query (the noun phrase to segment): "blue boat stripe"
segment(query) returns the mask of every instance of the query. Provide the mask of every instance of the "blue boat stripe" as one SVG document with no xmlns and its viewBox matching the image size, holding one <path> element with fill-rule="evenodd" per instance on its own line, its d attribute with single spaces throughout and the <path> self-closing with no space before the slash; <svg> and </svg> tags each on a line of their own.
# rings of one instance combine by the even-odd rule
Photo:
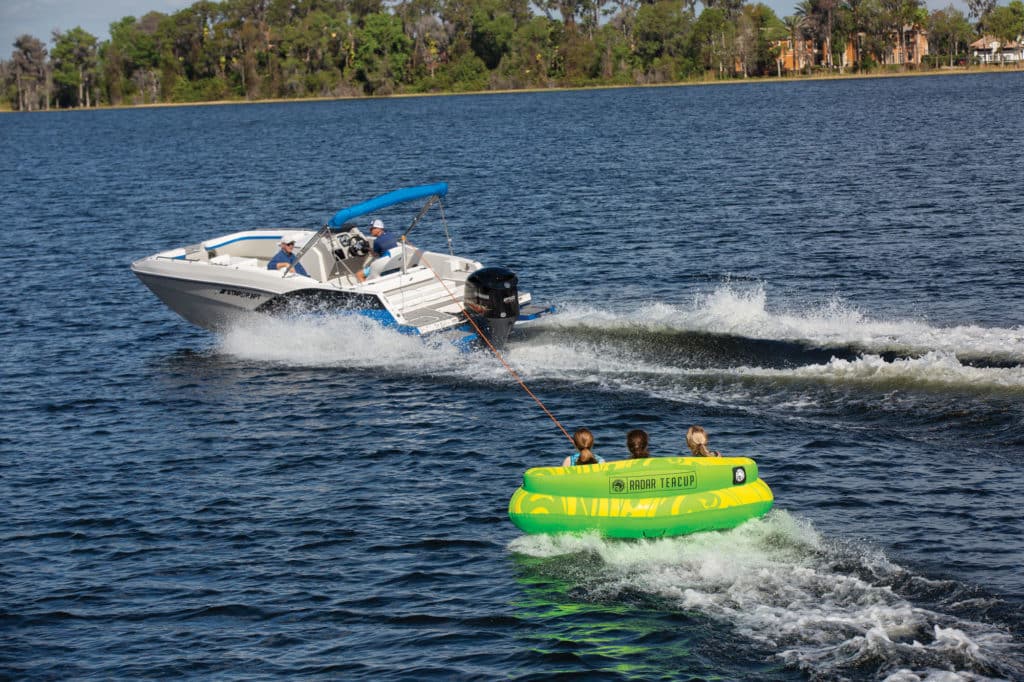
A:
<svg viewBox="0 0 1024 682">
<path fill-rule="evenodd" d="M 279 240 L 285 235 L 281 234 L 269 235 L 252 235 L 239 237 L 212 245 L 205 245 L 206 250 L 211 250 L 229 245 L 237 242 L 251 240 Z"/>
</svg>

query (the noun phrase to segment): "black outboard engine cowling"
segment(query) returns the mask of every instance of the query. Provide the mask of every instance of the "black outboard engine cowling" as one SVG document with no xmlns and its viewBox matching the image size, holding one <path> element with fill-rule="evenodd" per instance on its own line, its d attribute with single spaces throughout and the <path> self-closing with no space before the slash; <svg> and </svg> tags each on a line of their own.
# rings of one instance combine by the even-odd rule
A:
<svg viewBox="0 0 1024 682">
<path fill-rule="evenodd" d="M 508 269 L 500 267 L 485 267 L 471 273 L 467 279 L 464 298 L 466 307 L 494 345 L 500 348 L 504 345 L 519 315 L 518 286 L 518 276 Z"/>
</svg>

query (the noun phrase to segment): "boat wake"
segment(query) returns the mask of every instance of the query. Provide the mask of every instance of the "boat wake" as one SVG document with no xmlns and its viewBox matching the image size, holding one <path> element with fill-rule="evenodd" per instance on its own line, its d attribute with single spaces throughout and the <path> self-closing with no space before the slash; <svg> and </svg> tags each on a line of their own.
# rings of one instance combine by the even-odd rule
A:
<svg viewBox="0 0 1024 682">
<path fill-rule="evenodd" d="M 981 390 L 1002 389 L 1011 392 L 1024 391 L 1024 365 L 1008 368 L 981 368 L 962 364 L 953 353 L 946 351 L 932 351 L 921 357 L 889 360 L 877 355 L 864 355 L 853 361 L 835 358 L 822 365 L 805 366 L 789 370 L 778 370 L 754 368 L 742 368 L 736 371 L 738 375 L 772 378 L 858 384 L 862 384 L 885 390 L 897 388 L 952 388 Z"/>
<path fill-rule="evenodd" d="M 1024 647 L 1011 636 L 1009 627 L 990 618 L 999 601 L 952 582 L 927 579 L 892 562 L 880 551 L 832 542 L 822 537 L 811 525 L 777 509 L 763 519 L 750 521 L 734 530 L 658 540 L 628 541 L 605 540 L 596 535 L 535 535 L 519 537 L 510 543 L 511 552 L 531 559 L 528 571 L 573 583 L 572 594 L 581 600 L 605 604 L 635 602 L 637 593 L 656 610 L 683 613 L 698 612 L 749 639 L 757 646 L 774 652 L 774 656 L 816 678 L 862 678 L 898 680 L 976 680 L 992 678 L 1021 679 L 1024 674 Z M 581 576 L 578 566 L 587 564 L 585 556 L 601 565 Z"/>
<path fill-rule="evenodd" d="M 639 391 L 664 399 L 688 401 L 697 394 L 726 404 L 766 391 L 853 387 L 881 393 L 898 389 L 1016 396 L 1024 390 L 1024 329 L 967 327 L 939 328 L 913 321 L 875 322 L 832 301 L 825 309 L 799 314 L 768 314 L 761 286 L 744 293 L 724 285 L 689 309 L 655 303 L 635 312 L 621 314 L 576 307 L 532 324 L 505 352 L 506 359 L 527 378 L 623 391 Z M 486 349 L 466 354 L 440 338 L 406 336 L 356 315 L 294 318 L 253 317 L 244 319 L 220 337 L 219 351 L 243 360 L 303 367 L 371 368 L 404 373 L 425 373 L 476 382 L 507 382 L 507 374 Z"/>
<path fill-rule="evenodd" d="M 914 320 L 876 321 L 835 299 L 818 308 L 800 312 L 769 312 L 763 285 L 741 291 L 728 284 L 696 299 L 690 308 L 654 303 L 630 312 L 618 313 L 581 306 L 562 306 L 560 314 L 538 323 L 523 343 L 513 346 L 511 356 L 534 377 L 571 372 L 577 380 L 615 383 L 615 375 L 633 374 L 645 384 L 659 376 L 713 384 L 757 383 L 776 385 L 780 383 L 858 387 L 881 391 L 897 389 L 1009 393 L 1024 391 L 1024 328 L 990 328 L 974 326 L 938 327 Z"/>
<path fill-rule="evenodd" d="M 988 393 L 993 392 L 1015 394 L 1024 391 L 1024 366 L 1008 367 L 976 367 L 962 363 L 955 354 L 947 351 L 932 351 L 920 357 L 887 359 L 870 353 L 851 360 L 833 357 L 824 362 L 788 368 L 777 368 L 744 365 L 736 366 L 681 367 L 638 356 L 628 356 L 628 349 L 607 344 L 538 343 L 515 349 L 509 356 L 532 377 L 555 379 L 572 377 L 576 383 L 613 384 L 620 390 L 628 389 L 632 378 L 647 386 L 674 380 L 687 382 L 695 389 L 703 384 L 746 383 L 838 386 L 845 385 L 887 391 L 896 389 L 947 390 Z"/>
<path fill-rule="evenodd" d="M 448 343 L 404 335 L 359 315 L 329 315 L 320 317 L 307 316 L 289 317 L 254 316 L 240 320 L 219 337 L 219 351 L 243 360 L 286 365 L 291 367 L 387 368 L 399 371 L 419 371 L 427 361 L 432 366 L 456 366 L 463 356 L 456 347 Z"/>
<path fill-rule="evenodd" d="M 946 327 L 934 326 L 922 320 L 876 320 L 837 297 L 820 305 L 797 311 L 770 311 L 765 287 L 760 284 L 744 289 L 724 283 L 712 291 L 695 297 L 690 307 L 651 302 L 630 312 L 612 312 L 587 305 L 561 306 L 559 315 L 544 321 L 543 327 L 553 330 L 585 330 L 614 334 L 680 335 L 693 334 L 713 337 L 720 345 L 728 336 L 753 342 L 769 342 L 791 345 L 814 356 L 826 351 L 847 359 L 862 354 L 872 354 L 887 357 L 917 357 L 932 352 L 952 353 L 965 363 L 1000 366 L 1013 366 L 1024 363 L 1024 327 L 992 328 L 968 325 Z"/>
</svg>

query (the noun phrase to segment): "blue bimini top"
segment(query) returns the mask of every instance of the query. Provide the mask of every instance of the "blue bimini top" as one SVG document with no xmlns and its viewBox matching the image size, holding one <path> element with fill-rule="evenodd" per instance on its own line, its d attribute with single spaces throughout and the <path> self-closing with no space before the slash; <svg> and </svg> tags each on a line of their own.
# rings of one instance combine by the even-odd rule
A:
<svg viewBox="0 0 1024 682">
<path fill-rule="evenodd" d="M 442 197 L 446 195 L 448 188 L 448 183 L 442 182 L 395 190 L 366 201 L 338 211 L 327 223 L 332 227 L 340 227 L 351 219 L 397 204 L 435 196 Z"/>
</svg>

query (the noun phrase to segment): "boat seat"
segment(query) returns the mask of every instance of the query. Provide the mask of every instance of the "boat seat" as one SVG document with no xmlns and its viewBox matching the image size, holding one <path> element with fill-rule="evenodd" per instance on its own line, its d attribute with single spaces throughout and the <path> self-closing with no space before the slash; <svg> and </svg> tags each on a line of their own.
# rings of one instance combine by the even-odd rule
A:
<svg viewBox="0 0 1024 682">
<path fill-rule="evenodd" d="M 381 276 L 395 272 L 401 271 L 403 266 L 403 258 L 405 258 L 405 269 L 407 270 L 419 264 L 424 253 L 424 249 L 420 248 L 416 248 L 410 245 L 400 245 L 391 250 L 393 254 L 396 250 L 398 253 L 387 259 L 377 259 L 371 265 L 371 270 L 369 277 Z"/>
<path fill-rule="evenodd" d="M 416 248 L 409 245 L 409 251 L 406 263 L 406 268 L 410 268 L 420 264 L 424 253 L 424 248 Z"/>
<path fill-rule="evenodd" d="M 304 254 L 300 262 L 306 270 L 310 277 L 320 282 L 327 282 L 331 276 L 331 272 L 334 262 L 333 258 L 325 256 L 321 247 L 326 248 L 326 245 L 318 244 Z"/>
<path fill-rule="evenodd" d="M 215 265 L 228 266 L 235 268 L 254 269 L 258 268 L 258 261 L 256 258 L 235 256 L 229 254 L 225 254 L 209 258 L 210 263 Z"/>
</svg>

